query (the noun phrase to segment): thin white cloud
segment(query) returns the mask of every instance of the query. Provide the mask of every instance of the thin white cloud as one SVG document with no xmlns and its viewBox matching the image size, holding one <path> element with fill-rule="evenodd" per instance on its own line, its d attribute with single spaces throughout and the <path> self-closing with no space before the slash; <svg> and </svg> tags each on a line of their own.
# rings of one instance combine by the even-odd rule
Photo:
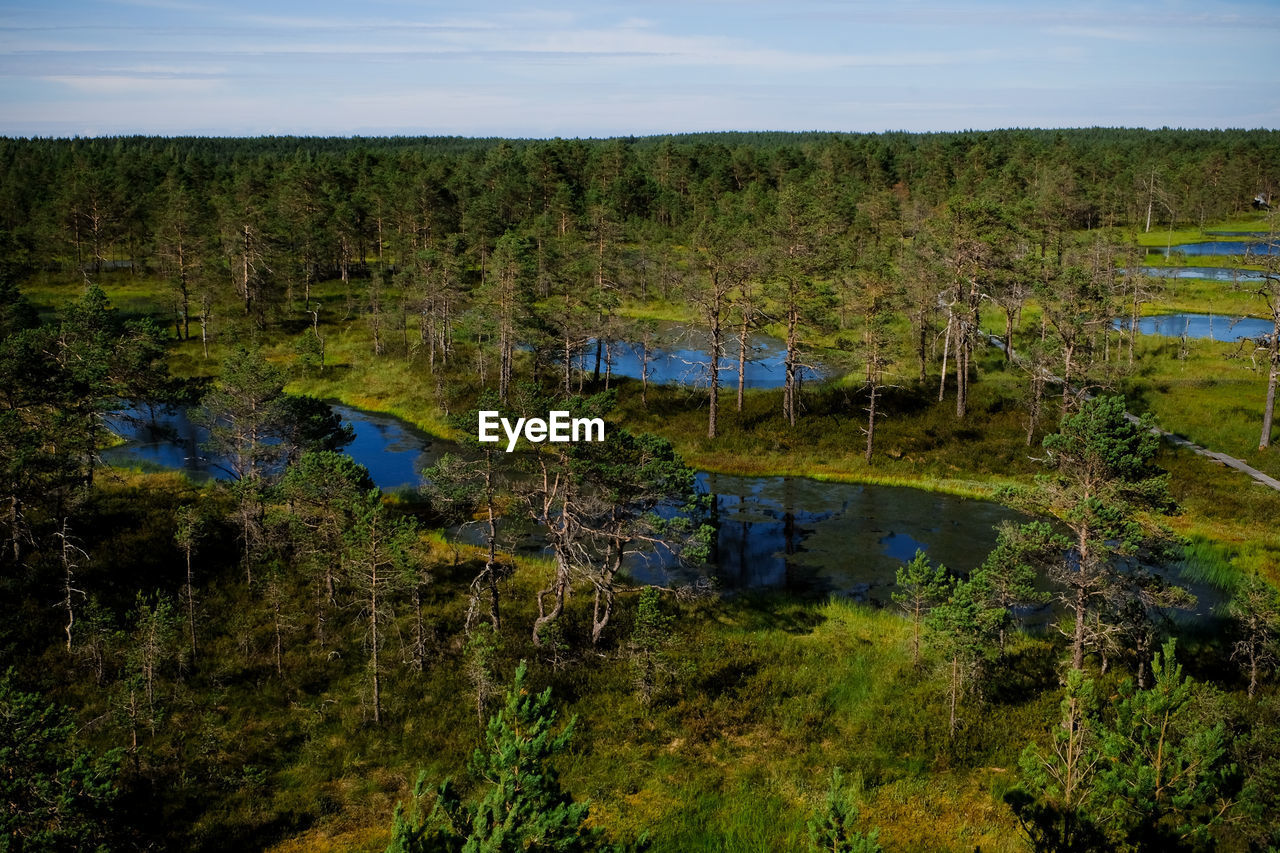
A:
<svg viewBox="0 0 1280 853">
<path fill-rule="evenodd" d="M 376 0 L 358 9 L 322 0 L 289 11 L 233 0 L 212 7 L 207 0 L 115 0 L 73 18 L 34 5 L 0 14 L 0 133 L 76 125 L 112 132 L 221 132 L 348 132 L 350 128 L 392 128 L 425 132 L 567 135 L 731 128 L 914 129 L 1042 124 L 1151 124 L 1158 107 L 1118 92 L 1112 82 L 1125 79 L 1147 92 L 1154 83 L 1181 87 L 1219 75 L 1237 91 L 1278 65 L 1272 54 L 1260 50 L 1280 18 L 1268 5 L 1207 0 L 1181 8 L 1131 2 L 1069 6 L 975 0 L 971 3 L 792 0 L 785 4 L 744 0 L 674 0 L 518 9 L 508 4 L 469 5 L 441 0 Z M 1222 124 L 1221 115 L 1240 115 L 1239 125 L 1271 106 L 1224 95 L 1215 102 L 1159 103 L 1159 123 Z M 1213 62 L 1211 51 L 1237 42 L 1258 58 L 1237 73 Z"/>
<path fill-rule="evenodd" d="M 1112 41 L 1124 41 L 1131 42 L 1150 41 L 1151 37 L 1148 33 L 1135 29 L 1125 29 L 1114 27 L 1088 26 L 1056 26 L 1048 28 L 1048 32 L 1060 35 Z"/>
<path fill-rule="evenodd" d="M 221 80 L 212 78 L 161 77 L 153 76 L 97 75 L 89 76 L 67 75 L 51 75 L 41 79 L 67 86 L 80 92 L 97 95 L 128 96 L 164 94 L 199 94 L 214 91 L 221 85 Z"/>
<path fill-rule="evenodd" d="M 205 77 L 226 75 L 231 72 L 231 68 L 225 64 L 143 64 L 121 65 L 113 67 L 108 70 L 126 75 L 150 75 L 168 77 Z"/>
<path fill-rule="evenodd" d="M 218 7 L 186 0 L 110 0 L 112 2 L 120 5 L 181 11 L 206 13 L 216 11 Z"/>
</svg>

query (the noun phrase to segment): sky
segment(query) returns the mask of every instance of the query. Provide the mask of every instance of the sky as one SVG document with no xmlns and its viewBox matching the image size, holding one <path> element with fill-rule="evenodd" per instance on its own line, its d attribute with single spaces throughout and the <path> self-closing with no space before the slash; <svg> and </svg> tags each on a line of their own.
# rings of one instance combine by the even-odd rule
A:
<svg viewBox="0 0 1280 853">
<path fill-rule="evenodd" d="M 364 3 L 162 0 L 0 0 L 0 136 L 188 135 L 441 135 L 543 137 L 607 136 L 725 130 L 915 131 L 1080 126 L 1280 128 L 1280 0 L 1237 2 L 1005 2 L 753 0 L 540 3 L 385 0 Z"/>
</svg>

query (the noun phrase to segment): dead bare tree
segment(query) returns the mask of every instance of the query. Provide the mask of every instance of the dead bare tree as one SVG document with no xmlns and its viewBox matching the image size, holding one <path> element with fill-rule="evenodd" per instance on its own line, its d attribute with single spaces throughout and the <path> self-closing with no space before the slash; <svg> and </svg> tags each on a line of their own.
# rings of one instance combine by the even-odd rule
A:
<svg viewBox="0 0 1280 853">
<path fill-rule="evenodd" d="M 88 554 L 74 543 L 70 530 L 68 519 L 64 519 L 60 529 L 53 534 L 59 541 L 60 558 L 63 571 L 64 583 L 62 604 L 66 613 L 67 621 L 64 629 L 66 636 L 66 649 L 69 654 L 72 650 L 74 621 L 75 615 L 74 601 L 77 596 L 83 599 L 86 593 L 76 587 L 74 574 L 79 567 L 79 561 L 88 561 Z"/>
</svg>

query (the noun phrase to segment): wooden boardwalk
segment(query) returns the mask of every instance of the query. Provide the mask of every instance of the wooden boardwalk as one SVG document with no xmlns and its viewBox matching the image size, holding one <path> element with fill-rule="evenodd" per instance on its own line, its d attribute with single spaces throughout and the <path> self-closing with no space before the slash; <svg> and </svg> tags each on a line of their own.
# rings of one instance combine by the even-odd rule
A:
<svg viewBox="0 0 1280 853">
<path fill-rule="evenodd" d="M 1257 482 L 1280 492 L 1280 481 L 1249 465 L 1244 461 L 1221 452 L 1212 450 L 1197 444 L 1185 438 L 1158 427 L 1154 427 L 1150 430 L 1177 447 L 1189 450 L 1247 475 Z M 987 341 L 1003 351 L 1004 347 L 1003 339 L 995 335 L 986 335 Z M 1063 385 L 1062 378 L 1046 372 L 1045 379 L 1052 384 Z M 1011 355 L 1013 361 L 1023 367 L 1025 362 L 1014 350 Z M 1126 412 L 1126 417 L 1129 421 L 1141 425 L 1141 419 L 1133 414 Z M 1093 395 L 1084 394 L 1086 398 Z"/>
</svg>

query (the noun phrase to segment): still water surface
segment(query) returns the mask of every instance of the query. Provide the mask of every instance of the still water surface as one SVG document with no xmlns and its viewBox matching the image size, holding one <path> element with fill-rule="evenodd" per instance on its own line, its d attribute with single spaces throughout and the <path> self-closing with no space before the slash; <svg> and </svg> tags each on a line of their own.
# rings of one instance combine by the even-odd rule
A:
<svg viewBox="0 0 1280 853">
<path fill-rule="evenodd" d="M 904 487 L 824 482 L 799 477 L 737 476 L 701 472 L 696 476 L 700 488 L 714 497 L 714 518 L 718 532 L 712 562 L 722 590 L 773 589 L 808 594 L 834 594 L 889 605 L 895 570 L 921 547 L 935 560 L 965 574 L 978 566 L 995 543 L 994 525 L 1022 516 L 999 504 Z M 196 478 L 229 478 L 228 465 L 201 449 L 209 434 L 181 411 L 157 413 L 154 428 L 144 410 L 134 409 L 112 419 L 112 428 L 127 441 L 101 454 L 106 464 L 183 470 Z M 415 489 L 422 485 L 421 470 L 458 446 L 431 437 L 395 417 L 336 405 L 333 409 L 354 428 L 356 438 L 344 451 L 369 470 L 374 482 L 384 490 Z M 636 554 L 627 567 L 636 582 L 670 585 L 693 581 L 697 573 L 657 554 Z M 542 544 L 513 526 L 509 529 L 518 550 L 541 550 Z M 1194 588 L 1201 601 L 1195 613 L 1205 616 L 1217 598 L 1210 589 Z M 1045 622 L 1050 612 L 1046 608 L 1022 615 L 1029 624 Z M 454 531 L 475 542 L 478 530 Z"/>
<path fill-rule="evenodd" d="M 608 367 L 613 375 L 641 379 L 646 354 L 648 362 L 648 382 L 660 384 L 678 384 L 707 388 L 710 382 L 711 348 L 710 333 L 703 328 L 673 323 L 660 323 L 647 349 L 635 341 L 611 341 L 606 348 L 602 343 L 600 369 L 602 376 Z M 761 333 L 748 334 L 744 387 L 750 389 L 781 388 L 785 381 L 785 343 L 780 339 Z M 722 356 L 718 361 L 720 386 L 727 388 L 737 387 L 739 342 L 736 333 L 726 332 Z M 574 366 L 588 373 L 595 370 L 596 341 L 591 340 L 584 352 L 574 358 Z M 800 368 L 801 379 L 807 382 L 832 376 L 832 371 L 822 364 L 813 364 L 812 359 L 804 357 L 811 364 Z"/>
<path fill-rule="evenodd" d="M 1280 244 L 1258 241 L 1223 240 L 1224 241 L 1208 241 L 1178 244 L 1167 248 L 1155 249 L 1156 252 L 1167 255 L 1174 253 L 1189 255 L 1243 255 L 1247 253 L 1253 255 L 1280 255 Z"/>
<path fill-rule="evenodd" d="M 1141 267 L 1143 274 L 1153 277 L 1175 279 L 1205 279 L 1219 281 L 1262 281 L 1262 274 L 1258 271 L 1234 269 L 1229 267 Z"/>
<path fill-rule="evenodd" d="M 714 515 L 719 530 L 714 555 L 721 586 L 733 589 L 767 587 L 843 594 L 886 602 L 896 567 L 922 547 L 935 559 L 964 572 L 977 566 L 996 541 L 992 526 L 1018 514 L 998 504 L 909 488 L 824 482 L 794 477 L 743 477 L 700 472 L 697 478 L 700 488 L 716 497 Z M 344 452 L 369 469 L 374 482 L 384 490 L 413 489 L 423 484 L 420 471 L 457 446 L 428 436 L 395 417 L 335 405 L 334 410 L 355 429 L 356 439 Z M 112 428 L 127 441 L 102 453 L 106 464 L 183 470 L 196 478 L 229 478 L 229 465 L 201 449 L 209 434 L 181 411 L 157 414 L 155 430 L 139 410 L 129 412 L 136 417 L 112 419 Z M 656 556 L 636 555 L 629 569 L 642 582 L 678 583 L 692 579 L 684 569 Z"/>
<path fill-rule="evenodd" d="M 1267 320 L 1250 317 L 1236 317 L 1196 313 L 1176 313 L 1171 314 L 1140 317 L 1136 324 L 1140 334 L 1179 337 L 1185 334 L 1190 338 L 1207 339 L 1223 342 L 1231 342 L 1246 338 L 1258 338 L 1273 332 L 1273 324 Z M 1129 318 L 1115 319 L 1115 328 L 1125 330 L 1130 328 L 1131 322 Z"/>
</svg>

